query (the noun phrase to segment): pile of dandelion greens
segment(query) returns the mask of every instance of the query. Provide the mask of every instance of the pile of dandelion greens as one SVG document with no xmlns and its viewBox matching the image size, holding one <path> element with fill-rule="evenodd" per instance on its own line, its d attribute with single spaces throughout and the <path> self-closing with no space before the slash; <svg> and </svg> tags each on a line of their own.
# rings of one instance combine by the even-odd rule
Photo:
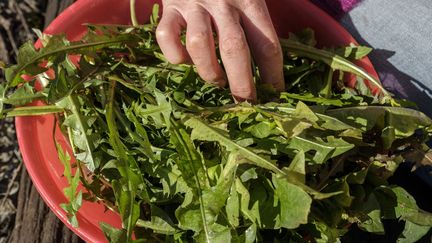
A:
<svg viewBox="0 0 432 243">
<path fill-rule="evenodd" d="M 400 187 L 389 184 L 387 180 L 401 163 L 414 159 L 426 159 L 431 150 L 425 144 L 432 133 L 432 120 L 419 111 L 404 107 L 408 102 L 393 99 L 376 79 L 352 63 L 370 53 L 369 48 L 354 45 L 335 49 L 316 49 L 313 31 L 306 30 L 281 41 L 284 55 L 285 92 L 277 93 L 270 87 L 261 83 L 258 70 L 255 77 L 259 98 L 257 104 L 235 103 L 228 88 L 220 88 L 204 83 L 191 65 L 172 65 L 165 60 L 155 40 L 156 13 L 149 24 L 138 26 L 90 26 L 87 34 L 80 41 L 70 42 L 62 35 L 40 35 L 43 47 L 37 50 L 30 41 L 19 48 L 18 64 L 5 68 L 7 85 L 0 85 L 0 117 L 54 114 L 60 127 L 69 140 L 73 155 L 57 145 L 59 158 L 65 167 L 64 175 L 71 184 L 63 191 L 70 202 L 62 205 L 73 225 L 77 226 L 76 214 L 83 200 L 98 201 L 120 214 L 123 228 L 117 229 L 101 221 L 100 226 L 110 242 L 127 242 L 133 239 L 155 242 L 290 242 L 336 242 L 355 225 L 362 230 L 377 234 L 385 234 L 383 220 L 405 221 L 405 229 L 399 237 L 400 242 L 413 242 L 426 234 L 432 225 L 432 214 L 419 209 L 413 197 Z M 357 77 L 356 87 L 347 87 L 344 81 L 349 72 Z M 27 105 L 36 100 L 44 101 L 45 106 Z M 86 190 L 77 190 L 80 182 Z"/>
</svg>

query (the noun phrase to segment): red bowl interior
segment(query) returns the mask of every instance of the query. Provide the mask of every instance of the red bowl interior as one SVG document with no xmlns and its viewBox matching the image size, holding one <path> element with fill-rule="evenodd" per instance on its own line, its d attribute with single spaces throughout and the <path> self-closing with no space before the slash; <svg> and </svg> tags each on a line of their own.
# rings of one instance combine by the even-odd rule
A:
<svg viewBox="0 0 432 243">
<path fill-rule="evenodd" d="M 20 117 L 16 119 L 16 126 L 19 145 L 28 173 L 45 202 L 64 223 L 83 239 L 89 242 L 107 242 L 99 228 L 99 222 L 105 222 L 117 227 L 121 226 L 120 218 L 117 214 L 105 209 L 103 205 L 96 203 L 84 202 L 82 207 L 78 214 L 79 228 L 74 228 L 68 223 L 66 213 L 59 205 L 67 201 L 63 193 L 63 188 L 67 186 L 67 182 L 63 176 L 63 167 L 58 159 L 52 132 L 55 125 L 53 116 L 41 116 L 37 117 Z M 308 27 L 315 29 L 317 39 L 320 46 L 338 46 L 356 42 L 351 35 L 333 19 L 308 1 L 290 0 L 267 0 L 274 25 L 281 37 L 286 37 L 289 32 L 298 31 Z M 51 23 L 45 32 L 50 34 L 65 33 L 70 40 L 78 39 L 85 33 L 86 27 L 82 25 L 86 23 L 111 24 L 130 24 L 129 0 L 78 0 Z M 146 22 L 151 11 L 153 0 L 137 0 L 138 19 L 142 23 Z M 376 72 L 368 59 L 363 59 L 357 63 L 370 73 L 376 77 Z M 71 153 L 71 151 L 59 129 L 55 127 L 57 131 L 55 138 Z"/>
</svg>

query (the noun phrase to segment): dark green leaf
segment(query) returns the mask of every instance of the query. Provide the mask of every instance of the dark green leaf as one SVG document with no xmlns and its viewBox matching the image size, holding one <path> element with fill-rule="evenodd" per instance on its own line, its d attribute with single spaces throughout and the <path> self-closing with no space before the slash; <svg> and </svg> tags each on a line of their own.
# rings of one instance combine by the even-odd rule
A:
<svg viewBox="0 0 432 243">
<path fill-rule="evenodd" d="M 363 46 L 358 46 L 352 45 L 347 47 L 341 48 L 336 50 L 336 53 L 341 56 L 342 56 L 351 60 L 358 60 L 363 58 L 367 56 L 373 49 L 369 47 Z"/>
<path fill-rule="evenodd" d="M 408 220 L 405 224 L 405 227 L 403 231 L 401 236 L 398 238 L 397 243 L 408 243 L 417 242 L 425 235 L 431 230 L 431 226 L 423 226 L 412 223 Z"/>
<path fill-rule="evenodd" d="M 314 96 L 314 95 L 310 93 L 308 94 L 303 94 L 287 93 L 285 92 L 281 94 L 281 98 L 288 99 L 286 98 L 293 99 L 305 102 L 310 102 L 319 104 L 324 105 L 328 105 L 340 107 L 345 105 L 349 105 L 352 103 L 339 99 L 332 99 Z"/>
<path fill-rule="evenodd" d="M 207 180 L 206 170 L 203 166 L 202 157 L 195 147 L 191 139 L 185 129 L 178 124 L 174 124 L 171 128 L 172 133 L 171 140 L 172 144 L 177 147 L 177 150 L 180 156 L 176 161 L 178 168 L 182 172 L 183 178 L 190 188 L 194 188 L 197 194 L 209 186 L 208 179 Z"/>
<path fill-rule="evenodd" d="M 11 95 L 5 99 L 1 98 L 0 99 L 0 105 L 1 103 L 10 104 L 16 106 L 22 106 L 27 104 L 35 100 L 42 99 L 46 96 L 45 95 L 39 92 L 35 93 L 33 87 L 31 87 L 27 82 L 20 87 Z M 0 88 L 0 93 L 2 92 L 2 88 Z"/>
<path fill-rule="evenodd" d="M 407 191 L 400 187 L 393 187 L 392 190 L 396 197 L 398 206 L 395 209 L 396 215 L 401 217 L 401 218 L 411 222 L 417 224 L 424 226 L 432 226 L 432 214 L 423 210 L 419 209 L 415 200 Z"/>
<path fill-rule="evenodd" d="M 95 144 L 94 144 L 89 131 L 89 126 L 91 126 L 91 117 L 85 116 L 80 112 L 81 106 L 80 102 L 76 96 L 72 95 L 66 98 L 68 103 L 67 108 L 71 109 L 72 115 L 68 116 L 65 121 L 65 125 L 72 129 L 73 134 L 69 134 L 73 139 L 75 145 L 80 148 L 83 152 L 81 156 L 80 155 L 80 160 L 85 163 L 90 171 L 94 171 L 95 169 L 99 167 L 95 158 L 94 152 L 95 148 Z"/>
<path fill-rule="evenodd" d="M 166 213 L 160 208 L 152 204 L 151 209 L 151 219 L 150 221 L 138 220 L 137 223 L 137 227 L 142 227 L 150 229 L 157 233 L 165 234 L 170 235 L 174 234 L 178 232 L 178 229 L 175 228 L 172 221 Z"/>
<path fill-rule="evenodd" d="M 387 127 L 394 127 L 395 137 L 406 137 L 410 136 L 420 127 L 428 127 L 432 125 L 432 120 L 421 112 L 415 110 L 399 107 L 369 106 L 360 106 L 356 107 L 352 107 L 328 110 L 326 114 L 337 118 L 344 122 L 353 126 L 361 128 L 365 130 L 369 130 L 376 126 L 379 128 L 383 129 Z"/>
<path fill-rule="evenodd" d="M 273 176 L 272 180 L 275 187 L 275 192 L 279 199 L 280 207 L 280 218 L 281 226 L 290 229 L 294 229 L 298 227 L 302 224 L 306 224 L 308 221 L 308 217 L 310 210 L 312 199 L 308 194 L 299 187 L 290 183 L 283 179 Z"/>
<path fill-rule="evenodd" d="M 60 113 L 64 112 L 64 109 L 60 107 L 53 105 L 49 105 L 51 106 L 30 106 L 7 109 L 4 109 L 3 112 L 5 116 L 5 117 L 9 117 L 30 116 L 36 116 Z"/>
<path fill-rule="evenodd" d="M 226 136 L 223 131 L 218 130 L 217 128 L 213 128 L 209 126 L 201 121 L 195 118 L 189 118 L 185 123 L 186 126 L 193 128 L 191 138 L 206 141 L 216 141 L 225 146 L 227 150 L 233 152 L 238 153 L 242 156 L 248 161 L 260 167 L 271 170 L 277 173 L 283 173 L 274 163 L 256 154 L 250 150 L 241 146 L 237 144 Z"/>
<path fill-rule="evenodd" d="M 282 47 L 287 49 L 287 51 L 292 52 L 298 55 L 307 57 L 315 60 L 324 62 L 332 68 L 338 70 L 355 74 L 361 77 L 370 81 L 375 87 L 379 89 L 386 98 L 391 98 L 390 93 L 384 89 L 379 80 L 373 77 L 362 69 L 358 67 L 349 61 L 342 57 L 327 51 L 323 50 L 316 49 L 312 47 L 305 45 L 295 41 L 287 40 L 281 40 Z"/>
<path fill-rule="evenodd" d="M 60 144 L 56 143 L 56 147 L 59 155 L 59 159 L 63 165 L 64 169 L 64 175 L 69 184 L 67 188 L 66 186 L 63 190 L 66 197 L 69 202 L 60 205 L 67 213 L 69 221 L 73 227 L 79 227 L 76 215 L 82 203 L 82 192 L 78 190 L 78 187 L 80 179 L 80 170 L 76 170 L 73 175 L 71 163 L 71 158 L 68 152 L 63 149 Z"/>
<path fill-rule="evenodd" d="M 123 243 L 128 242 L 128 240 L 126 230 L 118 229 L 117 229 L 106 223 L 102 222 L 99 222 L 100 226 L 107 240 L 112 243 Z"/>
<path fill-rule="evenodd" d="M 236 188 L 235 183 L 233 183 L 230 190 L 229 195 L 226 202 L 226 214 L 228 218 L 230 225 L 234 227 L 238 227 L 239 225 L 240 205 L 240 201 L 238 193 Z"/>
<path fill-rule="evenodd" d="M 360 228 L 361 228 L 366 231 L 369 232 L 380 234 L 384 234 L 384 227 L 381 221 L 381 215 L 380 204 L 378 200 L 374 194 L 372 193 L 369 197 L 368 199 L 362 206 L 361 212 L 365 214 L 365 220 L 358 224 Z"/>
<path fill-rule="evenodd" d="M 106 116 L 109 133 L 109 139 L 118 158 L 118 162 L 117 167 L 122 177 L 120 181 L 112 181 L 116 199 L 122 219 L 123 227 L 126 231 L 126 236 L 129 241 L 132 236 L 132 232 L 139 217 L 140 213 L 140 207 L 135 198 L 137 194 L 138 186 L 140 184 L 140 178 L 132 169 L 135 165 L 129 163 L 130 161 L 123 143 L 121 142 L 113 112 L 115 82 L 112 82 L 110 88 L 109 99 Z"/>
<path fill-rule="evenodd" d="M 302 150 L 306 152 L 311 151 L 315 151 L 315 156 L 314 154 L 313 160 L 315 163 L 322 164 L 330 158 L 332 158 L 342 154 L 354 148 L 354 145 L 347 142 L 342 139 L 333 137 L 327 137 L 326 142 L 321 138 L 312 138 L 310 139 L 298 136 L 293 138 L 292 138 L 290 143 L 288 147 L 293 149 Z"/>
<path fill-rule="evenodd" d="M 289 176 L 293 177 L 296 180 L 301 183 L 305 184 L 306 182 L 306 177 L 305 179 L 306 173 L 306 164 L 305 155 L 303 150 L 299 150 L 294 158 L 291 162 L 289 166 L 286 170 Z"/>
</svg>

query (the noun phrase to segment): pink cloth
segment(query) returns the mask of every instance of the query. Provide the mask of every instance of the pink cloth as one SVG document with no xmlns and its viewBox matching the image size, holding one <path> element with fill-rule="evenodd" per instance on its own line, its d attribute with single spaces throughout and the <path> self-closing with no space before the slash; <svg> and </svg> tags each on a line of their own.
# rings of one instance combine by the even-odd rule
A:
<svg viewBox="0 0 432 243">
<path fill-rule="evenodd" d="M 312 0 L 312 3 L 313 2 L 328 12 L 333 16 L 336 18 L 339 18 L 352 9 L 358 4 L 362 1 L 360 0 Z"/>
<path fill-rule="evenodd" d="M 339 5 L 342 11 L 347 12 L 351 10 L 354 7 L 361 1 L 357 0 L 337 0 L 339 1 L 330 0 L 330 2 L 339 2 Z M 329 2 L 328 0 L 327 2 Z"/>
</svg>

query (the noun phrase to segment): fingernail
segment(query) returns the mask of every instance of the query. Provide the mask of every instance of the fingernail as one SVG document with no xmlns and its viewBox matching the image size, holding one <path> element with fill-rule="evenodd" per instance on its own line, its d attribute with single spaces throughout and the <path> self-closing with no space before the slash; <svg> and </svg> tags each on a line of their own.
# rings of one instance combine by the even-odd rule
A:
<svg viewBox="0 0 432 243">
<path fill-rule="evenodd" d="M 236 103 L 247 102 L 251 104 L 257 103 L 256 102 L 256 97 L 248 98 L 241 97 L 236 95 L 232 95 L 235 102 Z"/>
<path fill-rule="evenodd" d="M 234 96 L 233 95 L 234 101 L 237 105 L 239 103 L 246 102 L 251 104 L 255 104 L 256 102 L 256 100 L 246 99 Z"/>
</svg>

